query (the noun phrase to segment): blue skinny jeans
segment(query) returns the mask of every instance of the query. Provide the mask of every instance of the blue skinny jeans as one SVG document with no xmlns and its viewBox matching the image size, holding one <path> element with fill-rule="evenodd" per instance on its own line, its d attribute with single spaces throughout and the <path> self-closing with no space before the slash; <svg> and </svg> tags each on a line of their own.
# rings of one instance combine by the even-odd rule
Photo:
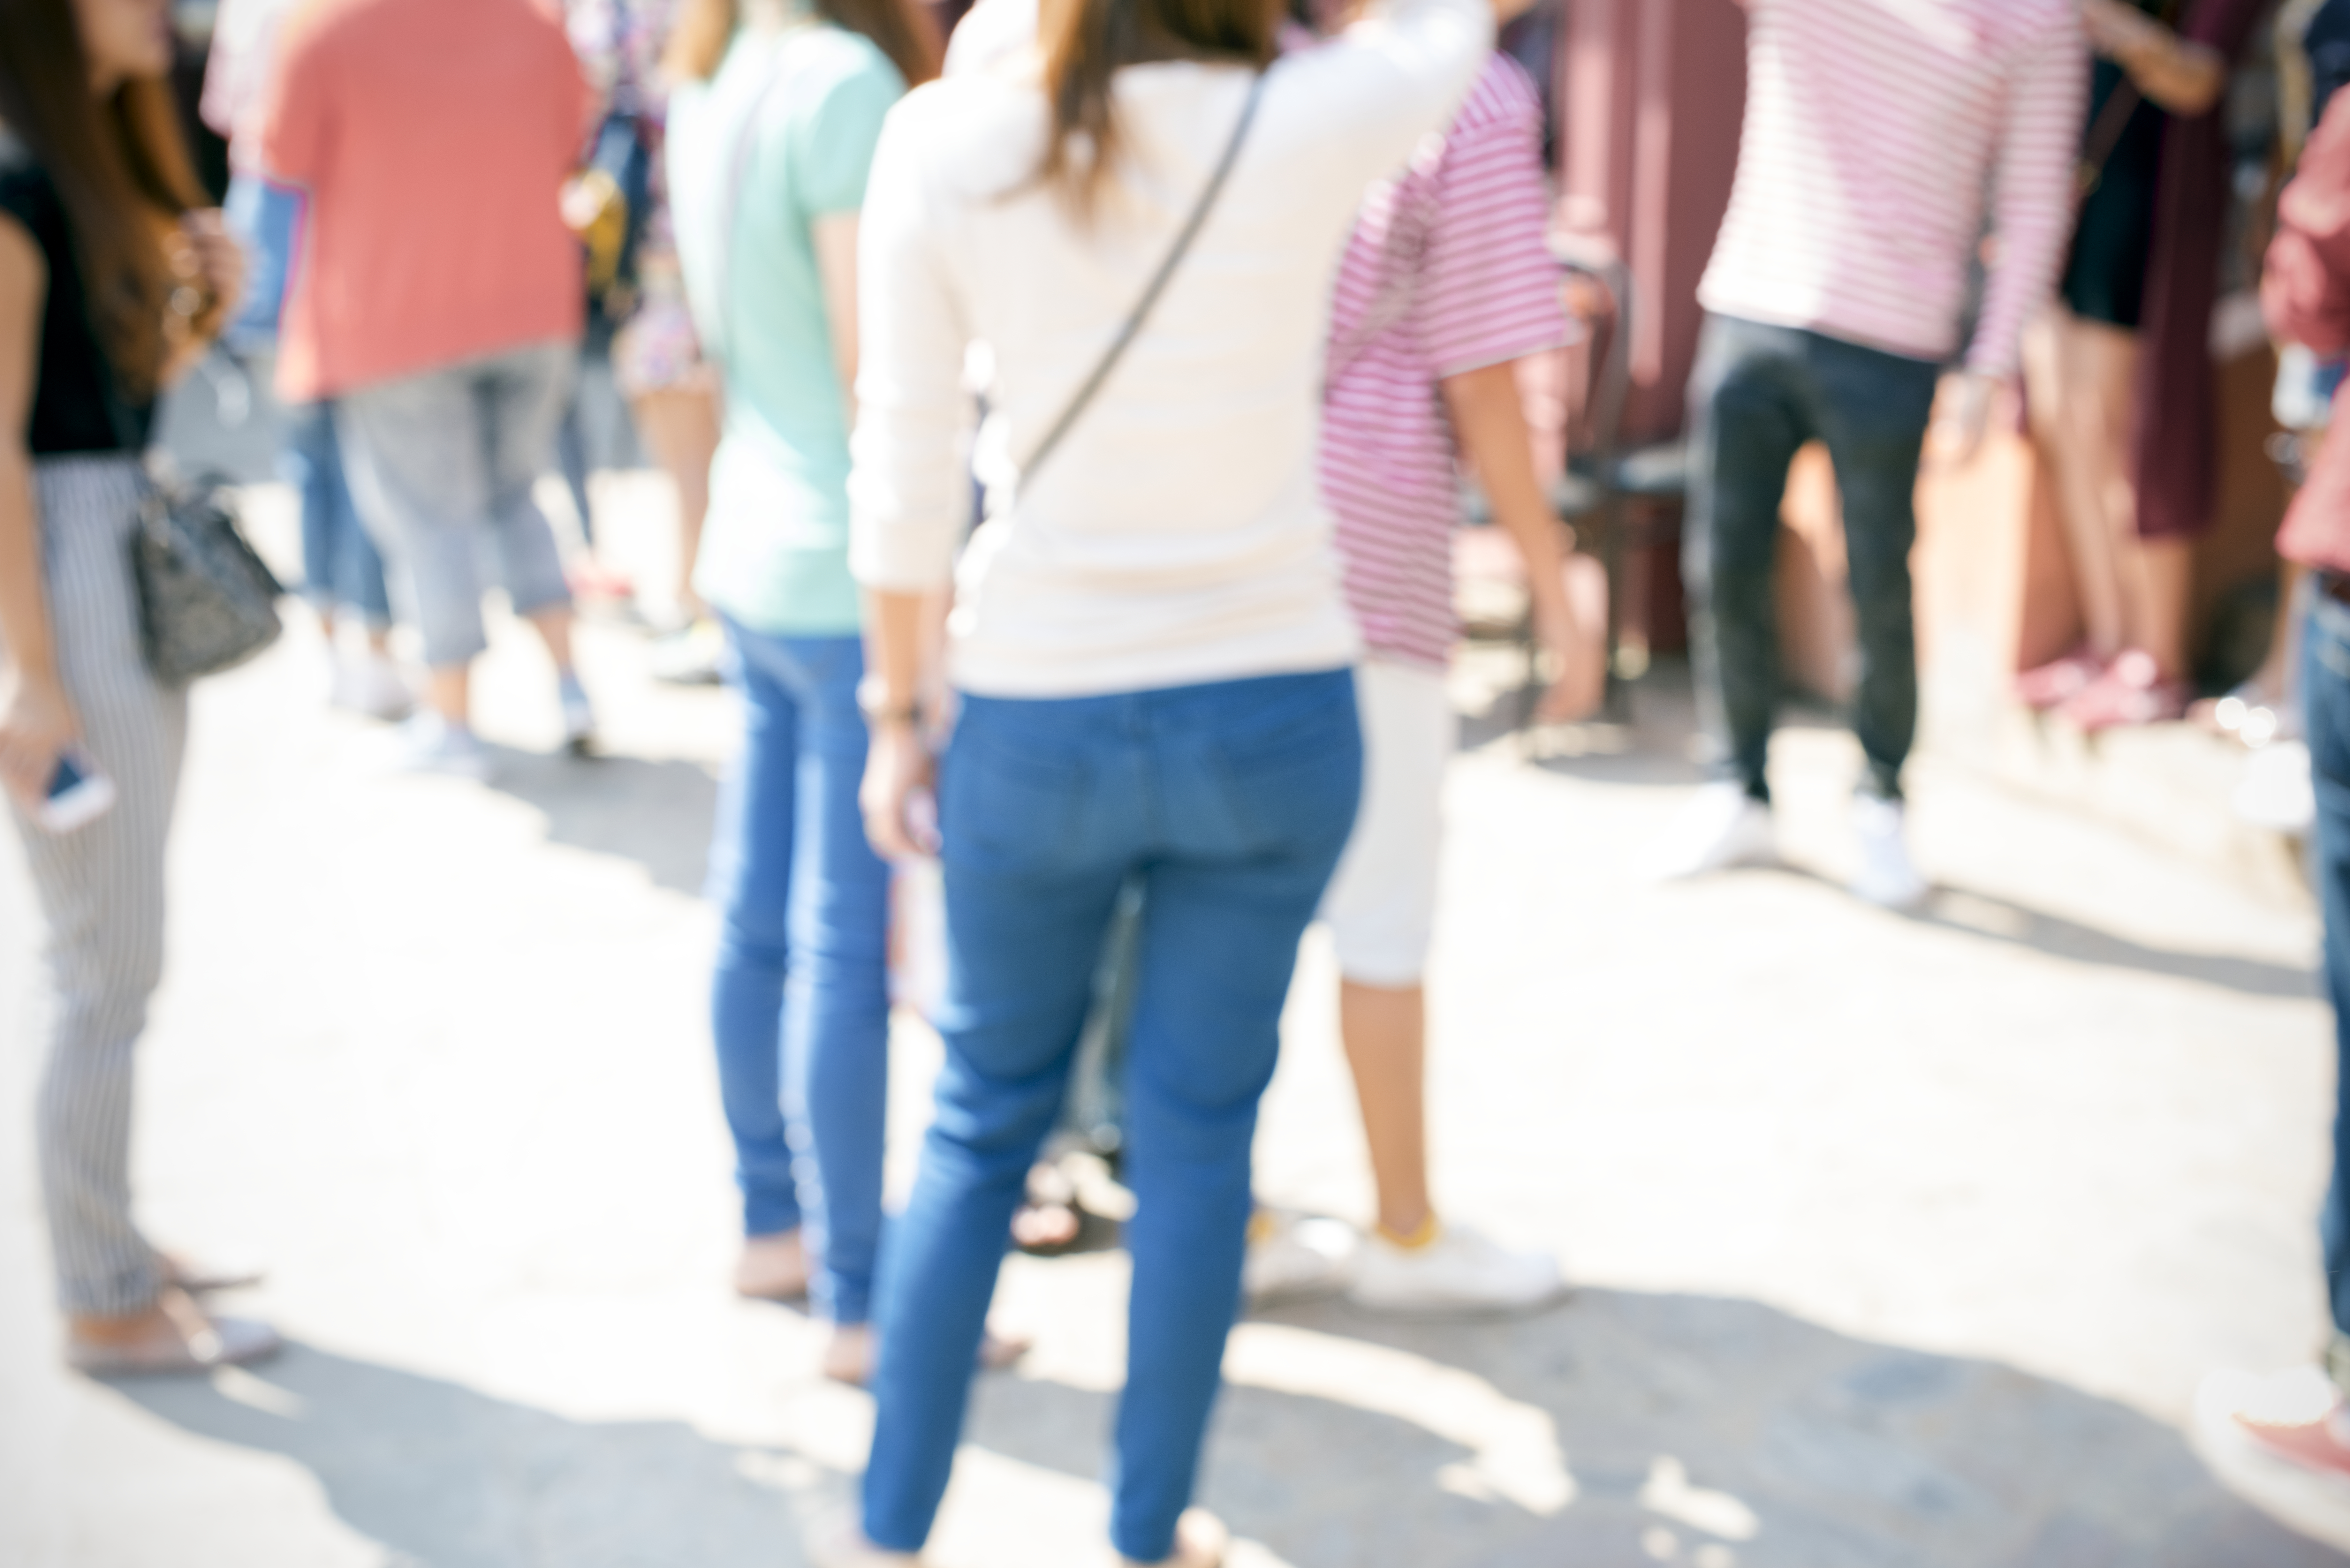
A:
<svg viewBox="0 0 2350 1568">
<path fill-rule="evenodd" d="M 867 753 L 867 729 L 854 695 L 864 667 L 859 638 L 766 636 L 726 619 L 728 677 L 743 701 L 745 744 L 722 791 L 709 888 L 723 919 L 712 992 L 712 1022 L 724 1113 L 735 1145 L 746 1236 L 801 1231 L 817 1266 L 810 1288 L 816 1312 L 840 1324 L 868 1320 L 879 1234 L 888 1064 L 888 870 L 867 842 L 857 798 Z"/>
<path fill-rule="evenodd" d="M 2327 994 L 2334 1009 L 2338 1061 L 2332 1178 L 2321 1214 L 2321 1237 L 2327 1296 L 2335 1334 L 2326 1360 L 2336 1383 L 2350 1392 L 2350 607 L 2322 593 L 2315 596 L 2303 642 L 2302 687 L 2316 805 L 2316 846 L 2324 934 L 2324 968 Z"/>
<path fill-rule="evenodd" d="M 358 514 L 343 466 L 332 400 L 288 407 L 278 465 L 281 476 L 298 496 L 306 597 L 320 611 L 357 614 L 371 630 L 389 628 L 392 617 L 382 556 Z"/>
<path fill-rule="evenodd" d="M 1363 759 L 1351 671 L 1338 670 L 1061 701 L 967 698 L 940 775 L 950 981 L 939 1023 L 947 1052 L 914 1194 L 886 1238 L 879 1292 L 878 1423 L 863 1491 L 865 1533 L 885 1550 L 920 1551 L 947 1485 L 984 1322 L 1026 1171 L 1058 1113 L 1113 910 L 1130 876 L 1144 887 L 1138 984 L 1128 1059 L 1126 1171 L 1139 1202 L 1125 1237 L 1132 1258 L 1128 1376 L 1116 1423 L 1111 1533 L 1118 1551 L 1141 1562 L 1166 1557 L 1191 1494 L 1227 1335 L 1238 1309 L 1256 1110 L 1277 1058 L 1278 1022 L 1298 946 L 1351 829 Z"/>
</svg>

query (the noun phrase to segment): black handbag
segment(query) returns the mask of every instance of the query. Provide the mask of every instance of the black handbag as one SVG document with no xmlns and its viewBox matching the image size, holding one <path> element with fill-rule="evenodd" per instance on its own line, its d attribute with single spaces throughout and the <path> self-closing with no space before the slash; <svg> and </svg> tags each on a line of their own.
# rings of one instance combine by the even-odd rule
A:
<svg viewBox="0 0 2350 1568">
<path fill-rule="evenodd" d="M 216 474 L 184 483 L 155 483 L 145 493 L 132 550 L 145 656 L 155 677 L 166 686 L 177 687 L 247 661 L 273 644 L 284 629 L 275 602 L 285 591 L 241 532 L 233 488 Z"/>
</svg>

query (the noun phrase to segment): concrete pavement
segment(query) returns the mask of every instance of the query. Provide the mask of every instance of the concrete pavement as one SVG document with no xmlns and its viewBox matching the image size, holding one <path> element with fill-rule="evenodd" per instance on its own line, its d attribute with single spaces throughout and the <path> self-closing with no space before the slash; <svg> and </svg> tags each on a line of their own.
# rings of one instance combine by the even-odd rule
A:
<svg viewBox="0 0 2350 1568">
<path fill-rule="evenodd" d="M 1659 889 L 1638 878 L 1638 854 L 1687 794 L 1685 698 L 1647 691 L 1639 733 L 1582 732 L 1539 766 L 1490 745 L 1463 754 L 1451 779 L 1445 918 L 1432 981 L 1440 1197 L 1455 1216 L 1561 1250 L 1581 1291 L 1561 1309 L 1515 1324 L 1398 1326 L 1325 1305 L 1263 1316 L 1237 1333 L 1203 1499 L 1232 1521 L 1252 1568 L 1476 1568 L 2303 1565 L 2340 1560 L 2231 1494 L 2182 1431 L 2205 1370 L 2303 1360 L 2323 1330 L 2314 1235 L 2333 1066 L 2307 902 L 1927 758 L 1915 781 L 1920 857 L 1946 890 L 1916 919 L 1859 908 L 1836 888 L 1852 746 L 1830 728 L 1791 730 L 1777 758 L 1792 868 Z M 30 905 L 13 841 L 0 848 L 0 1562 L 26 1568 L 795 1567 L 805 1531 L 847 1498 L 870 1421 L 868 1400 L 816 1376 L 817 1331 L 795 1314 L 728 1296 L 733 1202 L 701 1003 L 713 921 L 695 894 L 731 720 L 724 697 L 651 686 L 636 634 L 598 627 L 583 642 L 613 755 L 592 764 L 559 759 L 544 660 L 507 623 L 484 677 L 484 725 L 505 766 L 490 788 L 383 776 L 380 732 L 323 710 L 321 654 L 305 624 L 261 664 L 203 687 L 175 860 L 172 967 L 145 1052 L 137 1170 L 151 1230 L 197 1254 L 261 1257 L 271 1276 L 247 1301 L 296 1341 L 280 1362 L 201 1383 L 93 1386 L 57 1370 L 26 1128 L 36 1063 Z M 1121 1359 L 1123 1260 L 1106 1254 L 1010 1266 L 1001 1311 L 1038 1337 L 1024 1366 L 986 1380 L 936 1551 L 948 1568 L 1046 1568 L 1101 1562 L 1101 1442 Z M 1266 1197 L 1359 1217 L 1368 1197 L 1320 938 L 1308 940 L 1259 1152 Z M 905 1181 L 936 1043 L 910 1023 L 894 1043 L 893 1179 Z M 659 496 L 639 479 L 615 488 L 614 551 L 657 577 Z"/>
</svg>

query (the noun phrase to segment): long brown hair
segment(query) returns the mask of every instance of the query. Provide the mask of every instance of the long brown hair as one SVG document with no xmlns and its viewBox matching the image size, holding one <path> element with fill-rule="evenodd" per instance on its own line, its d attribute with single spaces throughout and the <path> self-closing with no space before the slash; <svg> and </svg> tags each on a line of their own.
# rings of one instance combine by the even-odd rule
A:
<svg viewBox="0 0 2350 1568">
<path fill-rule="evenodd" d="M 1057 183 L 1081 210 L 1089 210 L 1097 189 L 1120 155 L 1120 137 L 1114 112 L 1112 84 L 1116 71 L 1125 66 L 1170 58 L 1220 59 L 1266 67 L 1276 54 L 1277 25 L 1286 7 L 1283 0 L 1042 0 L 1039 32 L 1043 54 L 1043 79 L 1051 111 L 1050 135 L 1040 173 L 1049 182 Z"/>
<path fill-rule="evenodd" d="M 910 88 L 939 77 L 943 50 L 935 19 L 921 0 L 812 0 L 812 9 L 823 19 L 868 38 L 891 61 Z M 675 22 L 664 54 L 663 69 L 673 81 L 705 80 L 715 74 L 741 19 L 741 0 L 687 0 Z"/>
<path fill-rule="evenodd" d="M 171 87 L 163 78 L 131 78 L 101 99 L 92 94 L 88 58 L 70 0 L 0 0 L 0 120 L 23 140 L 55 185 L 64 206 L 89 318 L 125 391 L 141 399 L 155 391 L 171 348 L 165 328 L 179 282 L 166 244 L 176 217 L 209 203 L 190 164 Z M 218 311 L 208 307 L 181 313 L 197 331 L 209 330 Z"/>
</svg>

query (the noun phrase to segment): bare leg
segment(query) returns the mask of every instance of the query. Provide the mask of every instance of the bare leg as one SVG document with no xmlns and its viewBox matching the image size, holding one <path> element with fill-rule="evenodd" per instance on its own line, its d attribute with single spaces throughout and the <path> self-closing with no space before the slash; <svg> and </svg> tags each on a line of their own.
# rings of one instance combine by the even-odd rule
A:
<svg viewBox="0 0 2350 1568">
<path fill-rule="evenodd" d="M 2136 341 L 2127 334 L 2083 321 L 2053 308 L 2027 337 L 2025 367 L 2030 387 L 2031 417 L 2039 452 L 2051 465 L 2090 651 L 2107 659 L 2126 646 L 2124 597 L 2108 489 L 2117 470 L 2116 450 L 2126 455 L 2128 378 L 2135 361 Z M 2122 403 L 2112 406 L 2117 358 Z"/>
<path fill-rule="evenodd" d="M 575 669 L 571 636 L 574 616 L 569 605 L 557 605 L 531 613 L 527 618 L 544 642 L 559 673 L 569 673 Z"/>
<path fill-rule="evenodd" d="M 1424 992 L 1421 987 L 1383 988 L 1341 981 L 1340 1031 L 1357 1089 L 1377 1189 L 1378 1223 L 1392 1239 L 1408 1239 L 1421 1233 L 1432 1213 L 1427 1170 L 1424 1071 L 1425 1042 Z"/>
<path fill-rule="evenodd" d="M 2191 584 L 2192 548 L 2186 539 L 2137 540 L 2130 564 L 2134 569 L 2124 576 L 2131 605 L 2132 645 L 2151 655 L 2165 681 L 2182 679 L 2186 671 L 2186 621 Z"/>
<path fill-rule="evenodd" d="M 679 523 L 677 603 L 689 615 L 698 614 L 702 607 L 691 586 L 702 531 L 708 508 L 710 468 L 720 439 L 718 399 L 707 389 L 688 385 L 664 389 L 635 399 L 631 406 L 638 431 L 677 489 Z"/>
<path fill-rule="evenodd" d="M 468 727 L 470 712 L 470 664 L 460 664 L 433 667 L 429 670 L 424 696 L 426 705 L 452 726 Z"/>
</svg>

